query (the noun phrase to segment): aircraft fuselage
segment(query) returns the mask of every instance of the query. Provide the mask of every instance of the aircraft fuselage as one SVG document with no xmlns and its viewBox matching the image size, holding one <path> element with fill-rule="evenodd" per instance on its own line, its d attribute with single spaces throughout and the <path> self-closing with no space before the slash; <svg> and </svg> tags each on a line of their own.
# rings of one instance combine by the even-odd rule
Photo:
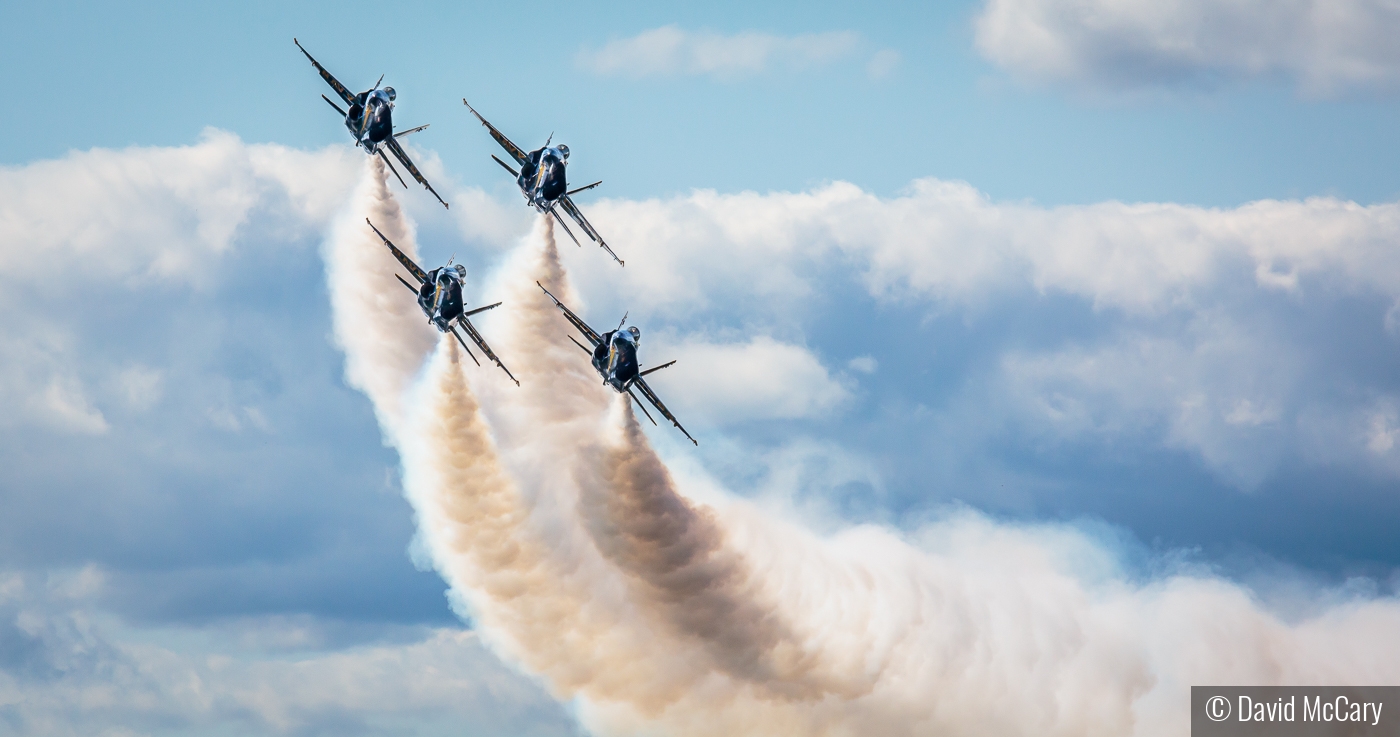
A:
<svg viewBox="0 0 1400 737">
<path fill-rule="evenodd" d="M 394 104 L 382 88 L 356 94 L 354 103 L 349 106 L 345 120 L 345 126 L 370 155 L 376 153 L 380 144 L 393 136 L 392 110 Z"/>
<path fill-rule="evenodd" d="M 427 272 L 427 280 L 420 285 L 418 296 L 418 304 L 433 325 L 441 332 L 448 332 L 453 321 L 462 316 L 464 311 L 464 303 L 462 293 L 462 282 L 465 277 L 465 269 L 461 264 L 453 266 L 445 266 Z"/>
<path fill-rule="evenodd" d="M 595 348 L 592 355 L 592 364 L 606 384 L 618 392 L 626 392 L 639 375 L 639 364 L 637 358 L 637 352 L 639 341 L 639 332 L 635 327 L 625 330 L 610 331 L 601 335 L 602 340 Z"/>
<path fill-rule="evenodd" d="M 542 212 L 551 208 L 555 202 L 567 192 L 566 168 L 567 160 L 567 148 L 557 147 L 543 147 L 528 154 L 528 162 L 523 163 L 517 181 L 519 187 L 531 204 Z"/>
</svg>

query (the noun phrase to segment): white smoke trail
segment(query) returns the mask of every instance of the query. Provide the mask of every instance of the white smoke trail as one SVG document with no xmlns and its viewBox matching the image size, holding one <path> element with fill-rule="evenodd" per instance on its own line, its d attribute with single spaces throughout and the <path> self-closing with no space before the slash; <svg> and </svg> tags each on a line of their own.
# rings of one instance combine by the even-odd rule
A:
<svg viewBox="0 0 1400 737">
<path fill-rule="evenodd" d="M 510 660 L 543 677 L 558 697 L 577 697 L 586 722 L 604 733 L 648 733 L 659 723 L 686 733 L 721 735 L 744 732 L 822 733 L 820 713 L 769 703 L 750 683 L 739 682 L 712 666 L 702 642 L 684 640 L 656 627 L 657 619 L 634 606 L 626 579 L 600 555 L 576 514 L 579 500 L 573 473 L 593 451 L 612 396 L 590 370 L 586 356 L 564 337 L 571 328 L 533 282 L 537 279 L 562 298 L 577 303 L 560 267 L 549 221 L 543 221 L 509 269 L 507 284 L 526 284 L 533 289 L 498 286 L 512 310 L 503 314 L 508 331 L 499 338 L 503 360 L 520 364 L 520 389 L 489 372 L 454 362 L 455 348 L 445 342 L 427 369 L 401 444 L 409 495 L 419 513 L 421 530 L 440 570 L 467 603 L 484 639 Z M 483 413 L 462 373 L 463 367 L 483 396 L 498 405 Z"/>
<path fill-rule="evenodd" d="M 652 713 L 679 699 L 704 672 L 673 661 L 659 661 L 651 654 L 671 651 L 626 622 L 632 616 L 617 584 L 571 519 L 572 502 L 559 506 L 571 493 L 569 454 L 597 432 L 599 412 L 607 407 L 607 397 L 593 380 L 578 349 L 566 340 L 559 347 L 561 316 L 534 283 L 536 279 L 563 298 L 573 298 L 560 265 L 547 219 L 526 240 L 526 246 L 506 272 L 529 289 L 503 287 L 506 333 L 497 340 L 503 360 L 518 367 L 519 389 L 493 372 L 457 364 L 455 344 L 444 343 L 428 367 L 402 447 L 409 496 L 419 511 L 421 531 L 442 573 L 468 603 L 485 639 L 508 658 L 545 677 L 557 695 L 567 698 L 578 694 L 600 703 L 616 702 Z M 500 403 L 489 428 L 461 369 L 465 368 L 482 391 Z M 503 454 L 496 447 L 501 436 L 515 446 Z"/>
<path fill-rule="evenodd" d="M 467 602 L 484 638 L 505 656 L 543 678 L 560 698 L 575 698 L 586 724 L 603 734 L 1167 735 L 1188 731 L 1186 697 L 1191 684 L 1400 683 L 1400 608 L 1391 600 L 1361 600 L 1329 608 L 1321 617 L 1289 623 L 1267 612 L 1239 587 L 1208 576 L 1177 575 L 1140 585 L 1116 572 L 1110 553 L 1072 530 L 1016 528 L 967 515 L 923 530 L 921 548 L 885 529 L 857 528 L 826 539 L 733 500 L 710 509 L 685 498 L 685 481 L 674 479 L 646 442 L 624 398 L 610 394 L 566 337 L 571 329 L 533 282 L 581 310 L 560 265 L 550 224 L 542 220 L 490 291 L 507 302 L 495 320 L 507 330 L 487 336 L 523 382 L 519 389 L 489 368 L 457 364 L 454 344 L 442 342 L 406 415 L 402 388 L 413 379 L 417 366 L 384 345 L 338 332 L 342 313 L 373 317 L 366 303 L 393 296 L 394 282 L 335 280 L 338 335 L 345 346 L 351 374 L 374 400 L 387 434 L 400 438 L 407 487 L 439 569 Z M 391 321 L 380 315 L 383 340 L 405 340 L 391 335 Z"/>
<path fill-rule="evenodd" d="M 1290 624 L 1267 612 L 1240 587 L 1212 577 L 1179 575 L 1137 586 L 1114 574 L 1086 580 L 1084 561 L 1109 568 L 1109 554 L 1074 532 L 1012 528 L 969 516 L 924 531 L 937 553 L 917 549 L 885 530 L 862 528 L 825 540 L 736 502 L 716 511 L 686 500 L 645 439 L 629 405 L 620 400 L 583 482 L 581 511 L 605 556 L 630 575 L 633 604 L 681 638 L 702 643 L 716 668 L 795 708 L 825 715 L 815 733 L 1081 735 L 1163 735 L 1187 733 L 1189 686 L 1212 684 L 1392 684 L 1400 681 L 1400 604 L 1394 599 L 1349 601 L 1309 620 Z"/>
<path fill-rule="evenodd" d="M 434 334 L 411 295 L 393 275 L 403 269 L 365 222 L 367 218 L 411 258 L 418 259 L 413 229 L 387 188 L 385 167 L 378 157 L 366 157 L 364 176 L 353 195 L 346 217 L 338 218 L 324 246 L 335 339 L 346 355 L 346 381 L 369 395 L 388 443 L 397 443 L 404 411 L 403 396 L 434 344 Z"/>
</svg>

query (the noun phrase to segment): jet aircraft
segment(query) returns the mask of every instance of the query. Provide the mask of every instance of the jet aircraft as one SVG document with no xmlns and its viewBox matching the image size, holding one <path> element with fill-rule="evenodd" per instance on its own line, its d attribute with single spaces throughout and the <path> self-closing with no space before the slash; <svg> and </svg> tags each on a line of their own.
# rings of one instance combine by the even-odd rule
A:
<svg viewBox="0 0 1400 737">
<path fill-rule="evenodd" d="M 551 147 L 552 135 L 543 148 L 527 153 L 514 144 L 463 99 L 464 104 L 489 131 L 491 136 L 508 152 L 520 167 L 519 172 L 493 154 L 491 158 L 516 177 L 518 186 L 529 204 L 542 213 L 552 214 L 574 242 L 579 245 L 577 239 L 559 214 L 556 208 L 562 209 L 573 219 L 589 238 L 600 246 L 621 265 L 626 265 L 611 249 L 572 201 L 570 196 L 598 186 L 600 181 L 569 191 L 566 179 L 566 167 L 569 155 L 569 148 L 563 144 Z"/>
<path fill-rule="evenodd" d="M 369 155 L 379 155 L 405 188 L 406 183 L 385 154 L 384 148 L 394 155 L 419 183 L 435 196 L 445 207 L 449 206 L 430 185 L 409 158 L 397 139 L 427 128 L 427 124 L 397 133 L 393 133 L 392 112 L 397 92 L 391 87 L 380 87 L 383 77 L 369 91 L 353 94 L 309 54 L 294 37 L 294 42 L 348 107 L 344 109 L 323 94 L 323 99 L 343 117 L 345 125 L 356 141 L 356 146 L 363 147 Z"/>
<path fill-rule="evenodd" d="M 567 320 L 590 341 L 592 348 L 585 347 L 572 336 L 567 337 L 591 356 L 592 365 L 603 379 L 603 383 L 618 392 L 628 394 L 653 424 L 657 424 L 633 391 L 638 390 L 670 422 L 698 447 L 698 443 L 679 423 L 644 380 L 644 376 L 675 364 L 675 360 L 642 371 L 637 359 L 641 331 L 635 326 L 624 329 L 626 314 L 616 330 L 598 334 L 537 281 L 537 284 L 564 314 Z"/>
<path fill-rule="evenodd" d="M 467 270 L 460 264 L 453 265 L 450 260 L 445 266 L 425 272 L 366 219 L 367 223 L 382 240 L 394 256 L 419 283 L 419 287 L 414 287 L 396 273 L 395 277 L 415 294 L 419 305 L 429 320 L 440 332 L 452 334 L 476 363 L 481 365 L 454 327 L 460 326 L 487 357 L 498 365 L 518 387 L 519 382 L 504 365 L 487 344 L 468 318 L 499 306 L 501 302 L 466 311 L 462 293 L 462 284 Z"/>
</svg>

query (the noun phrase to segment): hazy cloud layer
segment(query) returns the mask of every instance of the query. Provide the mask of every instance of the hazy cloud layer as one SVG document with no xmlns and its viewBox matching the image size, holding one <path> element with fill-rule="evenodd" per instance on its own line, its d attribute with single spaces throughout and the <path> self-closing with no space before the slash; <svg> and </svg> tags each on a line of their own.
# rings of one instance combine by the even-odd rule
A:
<svg viewBox="0 0 1400 737">
<path fill-rule="evenodd" d="M 628 310 L 644 331 L 646 364 L 681 358 L 651 383 L 703 445 L 671 467 L 689 498 L 724 500 L 726 487 L 785 499 L 832 531 L 958 498 L 1068 516 L 1107 500 L 1150 517 L 1162 498 L 1278 501 L 1280 478 L 1303 479 L 1260 525 L 1260 506 L 1244 506 L 1233 528 L 1196 511 L 1164 522 L 1176 538 L 1236 540 L 1261 529 L 1287 532 L 1271 553 L 1306 562 L 1317 548 L 1346 560 L 1394 560 L 1392 481 L 1400 471 L 1400 388 L 1394 375 L 1400 337 L 1400 208 L 1328 199 L 1258 202 L 1231 209 L 1112 202 L 1063 208 L 995 202 L 967 184 L 922 179 L 898 197 L 881 198 L 842 182 L 799 193 L 696 193 L 658 201 L 592 200 L 584 208 L 629 261 L 622 270 L 591 248 L 563 250 L 578 293 L 564 296 L 589 320 L 604 326 Z M 327 294 L 324 235 L 359 236 L 345 206 L 365 170 L 362 155 L 344 146 L 310 152 L 251 145 L 215 131 L 193 147 L 90 152 L 0 172 L 0 303 L 4 305 L 1 438 L 0 546 L 8 572 L 5 653 L 34 653 L 49 630 L 81 633 L 98 665 L 160 675 L 158 684 L 122 679 L 101 692 L 111 723 L 304 732 L 335 729 L 341 709 L 355 725 L 416 724 L 415 715 L 370 699 L 362 710 L 314 689 L 259 696 L 266 708 L 245 704 L 241 681 L 263 678 L 260 664 L 213 675 L 196 640 L 243 621 L 265 644 L 214 648 L 243 664 L 270 640 L 304 643 L 308 673 L 363 672 L 358 656 L 442 669 L 421 646 L 475 658 L 451 628 L 440 578 L 413 570 L 404 554 L 414 523 L 397 485 L 399 459 L 382 445 L 369 402 L 346 386 Z M 481 321 L 482 331 L 526 384 L 516 389 L 491 369 L 462 364 L 499 440 L 584 438 L 597 421 L 488 411 L 529 391 L 552 412 L 548 364 L 527 359 L 527 347 L 588 374 L 563 322 L 520 270 L 490 268 L 505 251 L 514 263 L 527 222 L 478 190 L 451 192 L 452 212 L 396 189 L 427 261 L 465 261 L 475 295 L 543 312 L 532 333 L 515 332 L 504 310 Z M 1194 573 L 1172 584 L 1169 611 L 1195 611 L 1193 601 L 1215 600 L 1239 627 L 1341 647 L 1336 631 L 1384 614 L 1368 597 L 1300 628 L 1256 607 L 1232 584 Z M 599 566 L 562 490 L 566 481 L 523 454 L 505 457 L 527 495 L 542 488 L 532 519 L 551 566 Z M 71 681 L 14 665 L 4 688 L 34 733 L 92 732 Z M 952 573 L 974 569 L 1020 538 L 994 521 L 965 520 L 915 542 Z M 786 528 L 785 516 L 726 516 L 732 535 L 794 542 L 792 550 L 898 551 L 914 560 L 907 533 L 824 541 Z M 1046 539 L 1039 528 L 997 566 L 1072 596 L 1096 596 L 1094 566 L 1041 580 L 1033 562 L 1098 541 Z M 538 695 L 494 685 L 497 671 L 482 667 L 487 686 L 459 683 L 511 718 L 502 731 L 555 728 L 558 711 L 537 718 Z M 1146 630 L 1159 592 L 1150 586 L 1079 609 L 1051 596 L 1043 615 L 1093 623 L 1126 605 Z M 71 604 L 52 604 L 46 581 L 93 563 L 102 583 Z M 607 576 L 599 589 L 576 580 L 565 593 L 618 601 L 623 583 Z M 1121 486 L 1109 472 L 1121 467 L 1168 480 L 1149 490 Z M 1177 644 L 1168 638 L 1139 644 L 1138 662 L 1165 662 Z M 193 673 L 204 686 L 202 706 L 184 706 L 167 682 L 189 683 Z M 1305 582 L 1294 598 L 1315 614 L 1330 595 Z M 425 695 L 421 713 L 457 725 L 461 716 Z M 364 315 L 339 334 L 375 344 Z M 287 685 L 287 658 L 275 656 L 265 679 Z M 150 662 L 122 660 L 154 637 L 160 642 Z M 785 572 L 784 551 L 746 546 Z M 680 436 L 647 424 L 648 437 L 665 447 Z M 554 661 L 562 682 L 581 677 L 568 658 Z M 409 300 L 395 281 L 365 293 Z M 1387 494 L 1367 494 L 1357 476 L 1378 479 Z M 363 676 L 364 689 L 380 689 L 387 669 Z M 948 539 L 994 542 L 939 548 Z M 1388 594 L 1387 572 L 1370 586 Z"/>
<path fill-rule="evenodd" d="M 581 50 L 575 59 L 579 66 L 600 75 L 629 77 L 708 76 L 720 79 L 734 79 L 775 71 L 799 71 L 822 66 L 860 54 L 863 43 L 859 34 L 848 31 L 782 36 L 755 31 L 744 31 L 729 35 L 708 31 L 689 31 L 673 24 L 645 31 L 633 37 L 611 40 L 600 48 Z M 875 52 L 867 61 L 867 72 L 873 78 L 886 77 L 895 70 L 900 59 L 897 52 L 887 49 Z"/>
<path fill-rule="evenodd" d="M 1311 97 L 1349 92 L 1391 92 L 1400 87 L 1400 52 L 1393 40 L 1400 32 L 1400 7 L 1386 0 L 1249 0 L 1223 3 L 1206 0 L 1129 1 L 1093 0 L 989 0 L 976 21 L 977 45 L 989 59 L 1023 78 L 1110 90 L 1125 90 L 1181 84 L 1206 84 L 1249 78 L 1284 78 Z"/>
</svg>

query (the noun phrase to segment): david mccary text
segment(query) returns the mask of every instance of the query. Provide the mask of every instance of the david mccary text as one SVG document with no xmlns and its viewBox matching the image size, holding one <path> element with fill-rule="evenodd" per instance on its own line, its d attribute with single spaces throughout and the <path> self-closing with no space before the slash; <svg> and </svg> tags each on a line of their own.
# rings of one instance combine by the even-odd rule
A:
<svg viewBox="0 0 1400 737">
<path fill-rule="evenodd" d="M 1379 725 L 1384 702 L 1368 702 L 1354 701 L 1342 694 L 1333 699 L 1325 700 L 1320 696 L 1302 698 L 1301 722 L 1348 722 L 1367 723 L 1373 726 Z M 1290 696 L 1286 702 L 1281 697 L 1274 701 L 1255 700 L 1246 695 L 1239 695 L 1238 700 L 1237 719 L 1243 722 L 1293 722 L 1298 720 L 1297 696 Z"/>
</svg>

